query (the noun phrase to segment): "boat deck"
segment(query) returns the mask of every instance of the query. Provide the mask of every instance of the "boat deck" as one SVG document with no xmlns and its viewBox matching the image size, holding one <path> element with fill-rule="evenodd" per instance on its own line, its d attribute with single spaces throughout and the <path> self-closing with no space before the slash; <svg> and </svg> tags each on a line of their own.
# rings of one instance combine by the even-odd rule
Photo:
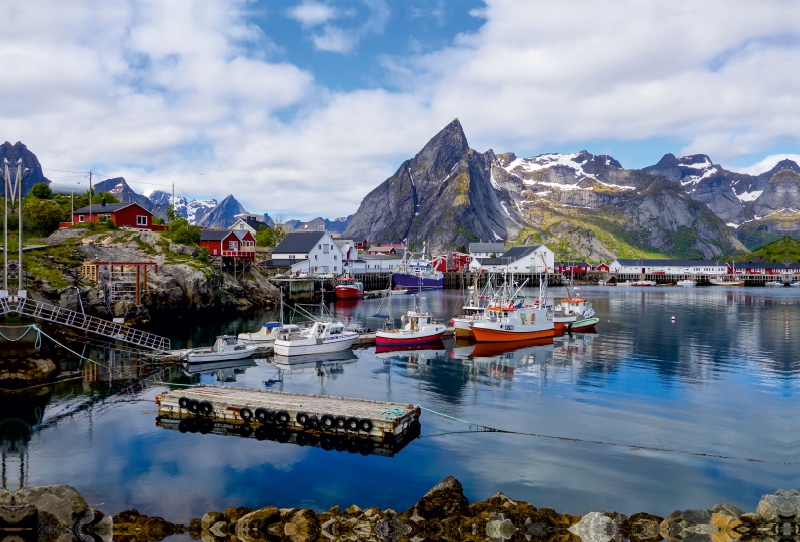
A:
<svg viewBox="0 0 800 542">
<path fill-rule="evenodd" d="M 361 399 L 213 386 L 199 386 L 189 389 L 172 391 L 158 395 L 156 401 L 160 415 L 197 417 L 237 424 L 276 426 L 292 430 L 302 430 L 376 438 L 381 440 L 398 438 L 408 432 L 419 420 L 421 409 L 413 405 Z M 348 422 L 353 419 L 360 424 L 368 420 L 370 429 L 341 427 L 325 428 L 321 425 L 309 428 L 301 423 L 302 416 L 297 416 L 302 413 L 321 422 L 325 415 Z M 202 409 L 181 408 L 181 399 L 209 405 L 207 414 L 202 414 Z M 275 416 L 275 421 L 259 421 L 259 412 L 268 412 Z M 281 414 L 285 414 L 285 422 L 280 422 Z"/>
</svg>

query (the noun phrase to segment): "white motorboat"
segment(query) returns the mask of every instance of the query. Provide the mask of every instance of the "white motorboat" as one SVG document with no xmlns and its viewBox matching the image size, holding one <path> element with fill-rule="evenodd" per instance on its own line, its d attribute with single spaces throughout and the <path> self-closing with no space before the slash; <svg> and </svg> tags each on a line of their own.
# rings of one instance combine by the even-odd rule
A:
<svg viewBox="0 0 800 542">
<path fill-rule="evenodd" d="M 265 345 L 271 343 L 282 333 L 297 333 L 301 331 L 300 327 L 294 324 L 282 324 L 279 322 L 266 322 L 257 332 L 249 333 L 241 333 L 237 337 L 246 344 L 260 344 Z"/>
<path fill-rule="evenodd" d="M 767 287 L 784 287 L 784 283 L 781 281 L 773 280 L 775 281 L 770 281 L 765 283 L 764 286 Z"/>
<path fill-rule="evenodd" d="M 343 323 L 336 320 L 330 321 L 317 321 L 309 328 L 298 333 L 283 333 L 273 342 L 275 355 L 290 356 L 336 352 L 348 349 L 358 337 L 358 333 L 346 330 Z"/>
<path fill-rule="evenodd" d="M 697 280 L 685 279 L 677 281 L 676 285 L 680 287 L 696 287 L 697 285 Z"/>
<path fill-rule="evenodd" d="M 217 338 L 213 346 L 209 348 L 197 348 L 189 350 L 186 354 L 186 359 L 189 364 L 198 363 L 215 362 L 248 358 L 258 349 L 258 345 L 249 345 L 242 342 L 236 337 L 229 335 L 222 335 Z"/>
<path fill-rule="evenodd" d="M 386 328 L 376 332 L 376 345 L 381 346 L 406 346 L 440 341 L 447 327 L 443 324 L 435 321 L 429 312 L 418 312 L 414 310 L 408 312 L 403 318 L 404 327 L 397 329 L 393 328 L 393 320 L 388 322 Z"/>
<path fill-rule="evenodd" d="M 710 285 L 726 286 L 744 286 L 745 281 L 736 276 L 722 276 L 714 275 L 709 280 Z"/>
</svg>

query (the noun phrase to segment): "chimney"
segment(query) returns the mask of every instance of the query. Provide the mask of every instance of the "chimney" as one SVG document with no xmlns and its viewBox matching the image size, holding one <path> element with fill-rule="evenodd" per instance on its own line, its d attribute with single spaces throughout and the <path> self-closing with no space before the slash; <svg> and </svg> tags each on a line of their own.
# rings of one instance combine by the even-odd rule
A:
<svg viewBox="0 0 800 542">
<path fill-rule="evenodd" d="M 106 206 L 106 202 L 105 198 L 101 198 L 101 205 L 102 207 Z"/>
</svg>

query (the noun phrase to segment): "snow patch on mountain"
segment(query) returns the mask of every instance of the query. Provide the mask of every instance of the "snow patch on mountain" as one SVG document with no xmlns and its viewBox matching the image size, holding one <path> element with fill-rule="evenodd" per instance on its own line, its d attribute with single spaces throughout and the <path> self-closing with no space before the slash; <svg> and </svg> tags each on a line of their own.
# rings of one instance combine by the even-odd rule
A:
<svg viewBox="0 0 800 542">
<path fill-rule="evenodd" d="M 709 178 L 718 172 L 718 169 L 713 165 L 702 171 L 702 175 L 691 175 L 684 177 L 681 181 L 682 186 L 694 185 L 700 182 L 705 179 Z M 686 167 L 690 167 L 694 169 L 701 169 L 703 168 L 696 165 L 687 165 L 681 164 L 681 166 Z"/>
<path fill-rule="evenodd" d="M 754 201 L 759 197 L 760 197 L 764 190 L 755 190 L 757 191 L 745 192 L 740 194 L 736 194 L 736 197 L 742 202 L 750 202 Z"/>
</svg>

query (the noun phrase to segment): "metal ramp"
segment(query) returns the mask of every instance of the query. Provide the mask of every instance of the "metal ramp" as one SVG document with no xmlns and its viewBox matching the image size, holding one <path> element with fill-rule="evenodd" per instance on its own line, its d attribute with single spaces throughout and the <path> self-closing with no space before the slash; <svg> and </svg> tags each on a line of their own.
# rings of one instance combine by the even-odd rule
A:
<svg viewBox="0 0 800 542">
<path fill-rule="evenodd" d="M 167 352 L 171 350 L 170 340 L 166 338 L 92 316 L 23 297 L 13 295 L 0 298 L 0 313 L 24 315 L 100 335 L 110 339 L 120 340 L 129 344 L 161 352 Z"/>
</svg>

